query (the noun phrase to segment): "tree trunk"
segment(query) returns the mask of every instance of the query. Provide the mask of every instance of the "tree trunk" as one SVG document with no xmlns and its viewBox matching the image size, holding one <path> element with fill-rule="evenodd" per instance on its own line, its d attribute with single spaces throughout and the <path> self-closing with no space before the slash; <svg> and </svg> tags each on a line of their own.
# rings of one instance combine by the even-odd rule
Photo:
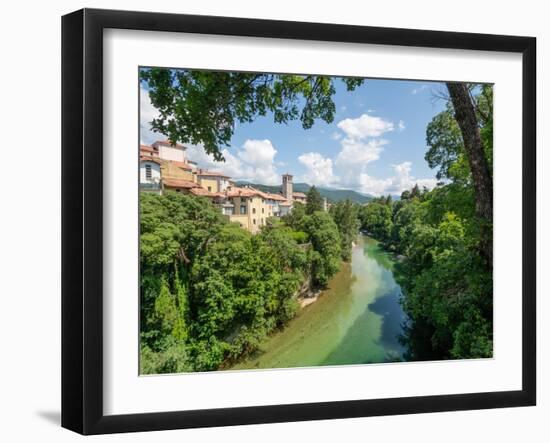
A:
<svg viewBox="0 0 550 443">
<path fill-rule="evenodd" d="M 478 122 L 466 83 L 449 83 L 447 85 L 455 112 L 455 117 L 461 131 L 465 150 L 471 171 L 475 194 L 476 212 L 477 216 L 482 219 L 482 232 L 481 247 L 491 267 L 492 265 L 492 230 L 493 208 L 493 189 L 492 178 L 482 144 Z"/>
</svg>

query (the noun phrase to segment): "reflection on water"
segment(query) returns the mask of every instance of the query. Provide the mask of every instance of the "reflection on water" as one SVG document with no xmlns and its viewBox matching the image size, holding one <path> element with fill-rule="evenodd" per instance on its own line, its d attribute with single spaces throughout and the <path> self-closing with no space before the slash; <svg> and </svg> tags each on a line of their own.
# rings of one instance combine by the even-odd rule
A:
<svg viewBox="0 0 550 443">
<path fill-rule="evenodd" d="M 357 245 L 353 250 L 351 263 L 344 264 L 341 270 L 331 280 L 327 289 L 316 302 L 303 309 L 297 317 L 290 322 L 284 330 L 269 337 L 263 344 L 260 351 L 254 356 L 230 369 L 298 367 L 328 365 L 375 363 L 400 360 L 406 350 L 397 338 L 402 332 L 402 325 L 406 318 L 399 303 L 401 291 L 393 276 L 393 263 L 389 255 L 379 248 L 377 242 L 367 237 L 362 237 Z"/>
</svg>

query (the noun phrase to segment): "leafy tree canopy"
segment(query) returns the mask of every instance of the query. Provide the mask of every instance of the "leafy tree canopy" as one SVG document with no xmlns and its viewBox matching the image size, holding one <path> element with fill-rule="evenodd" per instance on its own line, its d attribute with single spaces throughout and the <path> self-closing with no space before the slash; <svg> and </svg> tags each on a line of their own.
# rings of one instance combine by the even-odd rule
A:
<svg viewBox="0 0 550 443">
<path fill-rule="evenodd" d="M 202 144 L 207 152 L 211 154 L 218 160 L 223 160 L 222 147 L 229 145 L 236 123 L 252 122 L 257 116 L 264 116 L 269 112 L 273 112 L 274 123 L 285 123 L 299 118 L 304 129 L 310 129 L 316 119 L 321 119 L 329 123 L 334 120 L 335 106 L 332 98 L 335 92 L 334 77 L 310 75 L 285 75 L 258 73 L 220 72 L 155 68 L 148 68 L 141 71 L 141 79 L 147 86 L 152 104 L 159 112 L 160 116 L 151 122 L 153 130 L 166 135 L 171 142 Z M 353 90 L 365 81 L 358 78 L 341 78 L 348 90 Z"/>
<path fill-rule="evenodd" d="M 317 211 L 323 211 L 323 199 L 321 195 L 315 186 L 312 186 L 307 193 L 306 205 L 305 212 L 310 215 Z"/>
</svg>

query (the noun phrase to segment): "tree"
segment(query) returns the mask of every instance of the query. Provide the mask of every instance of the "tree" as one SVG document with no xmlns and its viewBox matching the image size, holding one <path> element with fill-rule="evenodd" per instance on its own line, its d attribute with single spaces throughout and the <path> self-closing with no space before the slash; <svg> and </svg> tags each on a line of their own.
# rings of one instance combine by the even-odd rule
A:
<svg viewBox="0 0 550 443">
<path fill-rule="evenodd" d="M 339 268 L 341 260 L 341 241 L 338 229 L 332 217 L 328 213 L 318 211 L 307 217 L 306 222 L 306 229 L 312 246 L 311 257 L 312 278 L 314 285 L 321 286 L 325 286 L 328 282 L 329 278 L 337 272 Z"/>
<path fill-rule="evenodd" d="M 254 235 L 222 217 L 217 208 L 207 199 L 167 191 L 163 196 L 145 192 L 140 195 L 141 248 L 140 279 L 141 299 L 140 310 L 140 372 L 148 374 L 171 372 L 216 370 L 256 350 L 268 333 L 294 316 L 298 309 L 297 293 L 312 268 L 311 248 L 302 244 L 310 238 L 308 233 L 293 230 L 283 222 L 270 224 Z M 333 263 L 340 255 L 338 234 L 335 227 L 336 237 L 328 240 L 338 248 L 333 251 L 318 236 L 315 243 L 321 252 L 316 273 L 321 277 L 334 274 Z M 303 211 L 296 223 L 305 226 L 309 218 Z M 327 234 L 326 223 L 320 222 L 320 232 Z"/>
<path fill-rule="evenodd" d="M 427 161 L 430 168 L 438 168 L 436 175 L 439 180 L 449 179 L 455 182 L 459 181 L 465 184 L 469 183 L 469 169 L 467 160 L 465 156 L 462 137 L 459 127 L 454 116 L 452 106 L 449 102 L 446 109 L 442 112 L 436 115 L 428 125 L 426 131 L 426 141 L 429 148 L 425 155 L 425 160 Z"/>
<path fill-rule="evenodd" d="M 323 211 L 323 199 L 321 195 L 314 185 L 307 191 L 306 206 L 305 210 L 306 214 L 310 215 L 317 211 Z"/>
<path fill-rule="evenodd" d="M 476 110 L 472 101 L 468 85 L 463 83 L 448 83 L 447 85 L 455 113 L 455 117 L 461 132 L 465 150 L 472 176 L 476 202 L 476 214 L 489 226 L 485 226 L 481 246 L 490 266 L 492 266 L 492 238 L 490 234 L 493 215 L 493 184 L 488 162 L 485 154 L 479 127 L 480 123 L 476 115 Z"/>
<path fill-rule="evenodd" d="M 153 130 L 166 135 L 171 142 L 202 144 L 207 152 L 213 155 L 216 160 L 223 160 L 222 147 L 229 144 L 236 123 L 252 122 L 256 116 L 265 116 L 268 112 L 272 112 L 275 123 L 285 123 L 299 118 L 304 129 L 310 129 L 316 119 L 321 119 L 329 123 L 334 119 L 335 107 L 332 97 L 335 92 L 333 77 L 310 75 L 285 75 L 258 73 L 219 72 L 157 68 L 145 68 L 140 71 L 141 79 L 147 87 L 151 102 L 161 115 L 151 122 Z M 357 78 L 341 78 L 348 90 L 353 90 L 365 81 Z"/>
<path fill-rule="evenodd" d="M 306 215 L 306 209 L 305 205 L 299 202 L 294 202 L 292 209 L 289 213 L 283 216 L 282 219 L 286 224 L 292 228 L 297 231 L 303 231 L 304 227 L 303 223 Z"/>
<path fill-rule="evenodd" d="M 338 202 L 332 206 L 330 212 L 337 226 L 340 235 L 341 255 L 343 260 L 348 261 L 351 259 L 352 243 L 356 237 L 358 232 L 358 227 L 357 208 L 348 198 L 347 200 Z"/>
<path fill-rule="evenodd" d="M 384 197 L 381 201 L 370 202 L 365 206 L 363 207 L 359 215 L 359 218 L 361 222 L 361 228 L 365 230 L 375 238 L 382 242 L 386 242 L 390 239 L 392 227 L 392 207 L 386 204 L 386 200 Z"/>
</svg>

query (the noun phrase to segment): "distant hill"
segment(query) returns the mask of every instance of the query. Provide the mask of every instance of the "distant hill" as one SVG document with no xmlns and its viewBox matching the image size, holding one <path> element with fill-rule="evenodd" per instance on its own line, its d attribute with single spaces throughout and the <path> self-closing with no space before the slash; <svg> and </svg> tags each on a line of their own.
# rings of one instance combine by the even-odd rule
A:
<svg viewBox="0 0 550 443">
<path fill-rule="evenodd" d="M 347 199 L 362 204 L 368 203 L 372 198 L 371 196 L 359 193 L 352 190 L 342 190 L 317 187 L 319 193 L 329 201 L 334 202 L 342 201 Z M 276 193 L 281 193 L 281 185 L 267 185 L 252 183 L 244 181 L 237 181 L 236 186 L 244 186 L 249 185 L 265 192 Z M 308 183 L 294 183 L 293 188 L 294 192 L 300 192 L 307 193 L 311 187 Z"/>
</svg>

